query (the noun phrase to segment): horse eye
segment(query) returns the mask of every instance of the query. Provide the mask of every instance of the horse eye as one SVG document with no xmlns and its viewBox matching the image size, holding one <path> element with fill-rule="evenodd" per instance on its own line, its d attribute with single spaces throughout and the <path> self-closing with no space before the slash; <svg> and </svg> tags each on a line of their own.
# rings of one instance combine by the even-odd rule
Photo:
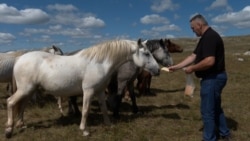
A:
<svg viewBox="0 0 250 141">
<path fill-rule="evenodd" d="M 146 57 L 150 56 L 150 53 L 148 52 L 143 53 L 146 55 L 144 56 L 148 56 Z"/>
</svg>

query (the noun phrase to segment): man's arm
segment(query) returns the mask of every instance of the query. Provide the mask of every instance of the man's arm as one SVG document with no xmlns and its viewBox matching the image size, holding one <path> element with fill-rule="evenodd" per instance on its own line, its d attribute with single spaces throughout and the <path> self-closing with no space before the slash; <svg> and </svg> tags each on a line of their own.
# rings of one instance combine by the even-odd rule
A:
<svg viewBox="0 0 250 141">
<path fill-rule="evenodd" d="M 170 72 L 171 71 L 174 71 L 180 69 L 181 69 L 193 63 L 196 57 L 197 56 L 193 53 L 190 55 L 182 61 L 176 65 L 172 66 L 169 67 Z"/>
<path fill-rule="evenodd" d="M 215 62 L 215 58 L 214 56 L 210 56 L 203 59 L 203 60 L 198 63 L 194 65 L 188 66 L 189 67 L 185 68 L 185 72 L 187 73 L 191 73 L 195 71 L 200 71 L 205 70 L 213 66 Z"/>
</svg>

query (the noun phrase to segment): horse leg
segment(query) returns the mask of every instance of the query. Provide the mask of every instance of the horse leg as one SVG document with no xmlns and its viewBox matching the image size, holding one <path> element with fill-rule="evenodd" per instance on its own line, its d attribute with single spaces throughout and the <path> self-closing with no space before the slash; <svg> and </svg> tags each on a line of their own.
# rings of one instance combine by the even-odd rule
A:
<svg viewBox="0 0 250 141">
<path fill-rule="evenodd" d="M 5 134 L 6 138 L 10 138 L 12 136 L 14 121 L 14 117 L 16 113 L 14 111 L 15 106 L 18 106 L 18 102 L 23 101 L 21 100 L 25 97 L 25 93 L 23 91 L 19 90 L 17 90 L 14 95 L 10 96 L 7 100 L 7 116 L 8 116 L 5 130 Z M 15 107 L 18 108 L 20 107 Z M 18 111 L 20 111 L 19 109 Z"/>
<path fill-rule="evenodd" d="M 107 125 L 111 125 L 111 124 L 110 120 L 108 116 L 108 112 L 106 103 L 105 98 L 105 94 L 103 91 L 101 94 L 100 92 L 98 99 L 99 97 L 98 101 L 99 100 L 100 107 L 103 115 L 105 125 L 106 124 Z"/>
<path fill-rule="evenodd" d="M 152 76 L 149 72 L 147 80 L 147 82 L 146 86 L 147 84 L 146 88 L 146 92 L 149 94 L 151 94 L 150 88 L 152 77 Z"/>
<path fill-rule="evenodd" d="M 117 119 L 121 118 L 120 117 L 120 113 L 119 115 L 120 110 L 120 106 L 122 102 L 122 97 L 124 96 L 126 88 L 127 82 L 128 81 L 118 81 L 117 91 L 116 95 L 114 92 L 115 97 L 114 101 L 115 105 L 114 107 L 113 116 Z"/>
<path fill-rule="evenodd" d="M 141 81 L 140 77 L 140 73 L 138 74 L 136 80 L 137 78 L 136 88 L 139 89 L 139 85 Z"/>
<path fill-rule="evenodd" d="M 56 97 L 59 110 L 62 115 L 63 117 L 64 115 L 64 114 L 62 106 L 62 97 L 58 96 L 60 97 Z"/>
<path fill-rule="evenodd" d="M 84 131 L 83 132 L 83 136 L 88 136 L 90 134 L 88 130 L 86 128 L 86 122 L 89 110 L 89 108 L 92 98 L 94 94 L 94 90 L 92 89 L 86 89 L 88 90 L 83 90 L 84 95 L 83 93 L 82 109 L 82 116 L 80 126 L 80 130 Z"/>
<path fill-rule="evenodd" d="M 130 101 L 131 99 L 129 91 L 127 87 L 126 86 L 124 93 L 123 99 L 127 101 Z"/>
<path fill-rule="evenodd" d="M 140 93 L 141 95 L 145 95 L 147 93 L 146 90 L 147 83 L 147 79 L 144 75 L 142 82 L 141 81 Z"/>
<path fill-rule="evenodd" d="M 122 102 L 122 95 L 118 94 L 117 94 L 113 97 L 116 97 L 112 100 L 114 100 L 113 103 L 114 101 L 113 113 L 113 117 L 117 119 L 121 118 L 120 117 L 119 110 L 120 112 L 120 106 Z"/>
<path fill-rule="evenodd" d="M 24 110 L 27 104 L 27 101 L 31 98 L 27 96 L 25 97 L 21 100 L 18 102 L 16 106 L 17 106 L 17 118 L 18 118 L 16 123 L 16 127 L 19 128 L 26 128 L 26 127 L 23 120 Z"/>
<path fill-rule="evenodd" d="M 136 86 L 138 90 L 140 96 L 142 94 L 142 90 L 141 92 L 142 88 L 142 83 L 143 79 L 142 76 L 142 72 L 138 74 L 137 78 L 137 82 Z"/>
<path fill-rule="evenodd" d="M 77 96 L 70 96 L 68 100 L 68 115 L 75 115 L 73 116 L 77 117 L 81 116 L 81 113 L 78 107 L 77 102 Z"/>
<path fill-rule="evenodd" d="M 128 83 L 128 87 L 127 85 L 130 96 L 132 104 L 132 111 L 134 114 L 138 113 L 138 107 L 136 103 L 136 97 L 134 92 L 134 88 L 133 81 L 131 85 L 131 82 L 129 85 Z"/>
<path fill-rule="evenodd" d="M 122 100 L 121 92 L 119 91 L 121 91 L 119 87 L 121 84 L 120 80 L 118 83 L 118 74 L 116 73 L 112 76 L 107 88 L 108 88 L 108 90 L 109 94 L 107 99 L 108 105 L 111 109 L 113 113 L 113 117 L 117 119 L 119 118 L 119 112 L 120 104 Z"/>
</svg>

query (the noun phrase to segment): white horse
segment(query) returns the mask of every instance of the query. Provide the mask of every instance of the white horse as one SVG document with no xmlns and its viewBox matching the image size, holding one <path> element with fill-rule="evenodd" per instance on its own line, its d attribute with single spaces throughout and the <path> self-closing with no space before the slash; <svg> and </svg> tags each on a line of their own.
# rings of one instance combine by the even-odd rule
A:
<svg viewBox="0 0 250 141">
<path fill-rule="evenodd" d="M 89 135 L 89 132 L 86 128 L 86 121 L 89 110 L 91 99 L 95 93 L 99 98 L 99 101 L 105 124 L 110 125 L 110 122 L 105 101 L 105 96 L 104 92 L 114 71 L 116 71 L 124 62 L 132 60 L 138 66 L 147 68 L 151 73 L 153 75 L 159 75 L 160 71 L 159 66 L 148 49 L 146 48 L 146 44 L 139 39 L 138 42 L 127 40 L 117 40 L 105 42 L 82 50 L 75 54 L 70 56 L 60 56 L 38 51 L 25 54 L 18 59 L 14 67 L 13 74 L 16 78 L 17 90 L 12 96 L 7 99 L 7 122 L 5 132 L 5 136 L 9 139 L 12 135 L 14 123 L 14 118 L 16 114 L 18 118 L 16 124 L 18 126 L 23 126 L 23 114 L 26 101 L 36 88 L 43 89 L 55 96 L 68 96 L 77 95 L 81 92 L 83 94 L 82 117 L 80 125 L 80 129 L 83 130 L 83 136 Z"/>
<path fill-rule="evenodd" d="M 17 58 L 26 53 L 35 50 L 19 50 L 17 51 L 11 51 L 3 53 L 0 53 L 0 83 L 8 83 L 9 85 L 9 90 L 11 91 L 10 93 L 14 92 L 13 91 L 13 88 L 11 82 L 12 82 L 12 78 L 13 68 L 16 58 Z M 60 48 L 56 47 L 57 46 L 54 46 L 50 47 L 46 47 L 38 50 L 40 50 L 46 52 L 48 52 L 54 54 L 61 55 L 63 54 Z"/>
</svg>

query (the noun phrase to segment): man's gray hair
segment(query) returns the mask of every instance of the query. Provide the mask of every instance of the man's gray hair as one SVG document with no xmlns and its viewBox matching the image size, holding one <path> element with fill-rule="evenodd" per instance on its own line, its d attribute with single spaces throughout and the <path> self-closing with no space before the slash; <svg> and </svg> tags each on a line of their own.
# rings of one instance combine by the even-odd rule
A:
<svg viewBox="0 0 250 141">
<path fill-rule="evenodd" d="M 194 21 L 195 20 L 200 20 L 204 25 L 208 25 L 208 23 L 204 17 L 204 16 L 201 15 L 201 14 L 197 14 L 193 16 L 190 20 L 190 22 Z"/>
</svg>

